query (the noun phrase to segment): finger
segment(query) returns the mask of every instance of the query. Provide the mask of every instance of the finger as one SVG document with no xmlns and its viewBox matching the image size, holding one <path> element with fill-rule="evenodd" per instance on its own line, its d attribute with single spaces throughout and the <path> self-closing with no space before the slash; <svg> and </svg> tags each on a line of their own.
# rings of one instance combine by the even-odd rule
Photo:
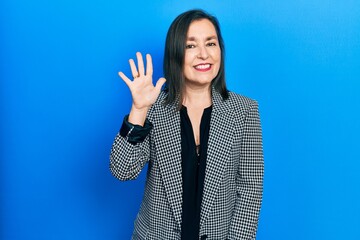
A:
<svg viewBox="0 0 360 240">
<path fill-rule="evenodd" d="M 137 52 L 136 55 L 137 56 L 138 70 L 139 76 L 143 76 L 144 74 L 144 64 L 142 54 L 139 52 Z"/>
<path fill-rule="evenodd" d="M 123 72 L 119 72 L 118 74 L 123 80 L 130 89 L 130 86 L 132 82 L 127 76 L 126 78 L 126 76 Z"/>
<path fill-rule="evenodd" d="M 146 75 L 152 76 L 153 72 L 152 58 L 150 54 L 146 54 Z"/>
<path fill-rule="evenodd" d="M 139 76 L 139 74 L 136 67 L 135 63 L 133 59 L 130 59 L 129 62 L 133 78 L 135 78 Z"/>
<path fill-rule="evenodd" d="M 160 78 L 157 82 L 155 88 L 159 91 L 161 91 L 162 86 L 163 86 L 166 81 L 166 79 L 164 78 Z"/>
</svg>

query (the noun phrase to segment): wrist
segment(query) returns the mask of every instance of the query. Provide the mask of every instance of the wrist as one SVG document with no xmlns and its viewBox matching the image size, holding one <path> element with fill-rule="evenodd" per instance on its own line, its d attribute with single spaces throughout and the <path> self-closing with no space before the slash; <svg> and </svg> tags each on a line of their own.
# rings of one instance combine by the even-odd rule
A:
<svg viewBox="0 0 360 240">
<path fill-rule="evenodd" d="M 132 111 L 139 113 L 147 113 L 147 111 L 148 111 L 150 107 L 146 107 L 140 108 L 136 107 L 133 103 L 132 105 L 131 110 Z"/>
<path fill-rule="evenodd" d="M 131 124 L 143 126 L 145 122 L 148 110 L 150 109 L 148 108 L 140 108 L 142 109 L 137 108 L 133 105 L 130 112 L 128 120 Z"/>
</svg>

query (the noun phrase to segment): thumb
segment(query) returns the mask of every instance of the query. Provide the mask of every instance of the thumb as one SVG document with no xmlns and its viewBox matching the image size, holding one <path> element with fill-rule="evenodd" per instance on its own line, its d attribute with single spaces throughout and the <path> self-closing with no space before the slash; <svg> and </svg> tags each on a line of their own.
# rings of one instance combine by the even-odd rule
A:
<svg viewBox="0 0 360 240">
<path fill-rule="evenodd" d="M 166 81 L 166 79 L 164 78 L 160 78 L 157 82 L 155 87 L 159 92 Z"/>
</svg>

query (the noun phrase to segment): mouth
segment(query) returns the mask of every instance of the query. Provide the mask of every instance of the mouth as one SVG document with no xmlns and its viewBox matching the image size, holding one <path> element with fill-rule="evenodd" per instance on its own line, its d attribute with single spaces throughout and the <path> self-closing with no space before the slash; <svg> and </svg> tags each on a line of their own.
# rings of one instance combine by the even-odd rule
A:
<svg viewBox="0 0 360 240">
<path fill-rule="evenodd" d="M 206 64 L 199 64 L 194 66 L 194 68 L 198 71 L 204 72 L 210 70 L 212 65 L 208 63 L 204 63 Z"/>
</svg>

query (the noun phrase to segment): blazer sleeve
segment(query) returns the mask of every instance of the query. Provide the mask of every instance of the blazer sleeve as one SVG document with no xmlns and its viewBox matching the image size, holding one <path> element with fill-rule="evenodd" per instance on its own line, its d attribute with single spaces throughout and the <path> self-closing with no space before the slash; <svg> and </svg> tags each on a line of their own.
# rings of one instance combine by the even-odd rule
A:
<svg viewBox="0 0 360 240">
<path fill-rule="evenodd" d="M 131 142 L 128 138 L 121 135 L 121 130 L 116 136 L 114 141 L 112 147 L 110 155 L 110 170 L 114 176 L 120 180 L 129 180 L 136 179 L 146 163 L 150 158 L 150 146 L 151 132 L 147 134 L 144 140 Z M 145 121 L 149 121 L 148 119 Z"/>
<path fill-rule="evenodd" d="M 244 132 L 242 139 L 240 154 L 240 162 L 238 170 L 236 183 L 237 193 L 236 203 L 229 231 L 229 239 L 255 239 L 257 230 L 259 214 L 262 201 L 264 165 L 263 157 L 262 134 L 258 106 L 257 102 L 253 101 L 245 119 Z"/>
</svg>

